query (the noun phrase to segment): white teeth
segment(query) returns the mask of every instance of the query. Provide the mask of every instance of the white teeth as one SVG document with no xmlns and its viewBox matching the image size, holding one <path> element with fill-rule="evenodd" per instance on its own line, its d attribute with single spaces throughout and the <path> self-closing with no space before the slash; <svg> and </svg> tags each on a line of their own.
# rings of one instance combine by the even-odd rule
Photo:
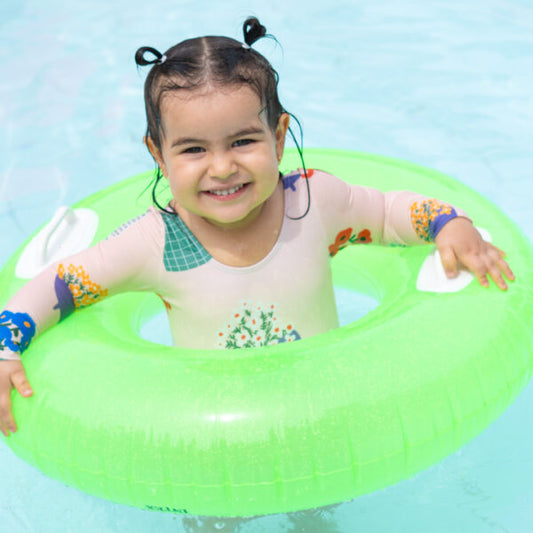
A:
<svg viewBox="0 0 533 533">
<path fill-rule="evenodd" d="M 210 191 L 211 193 L 216 195 L 219 196 L 226 196 L 232 194 L 236 192 L 244 187 L 244 183 L 240 185 L 236 186 L 229 189 L 223 190 L 214 190 Z"/>
</svg>

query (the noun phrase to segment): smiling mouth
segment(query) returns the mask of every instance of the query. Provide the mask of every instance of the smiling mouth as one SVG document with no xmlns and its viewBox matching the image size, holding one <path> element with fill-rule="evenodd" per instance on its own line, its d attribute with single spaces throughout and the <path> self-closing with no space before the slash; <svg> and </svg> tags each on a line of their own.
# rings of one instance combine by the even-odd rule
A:
<svg viewBox="0 0 533 533">
<path fill-rule="evenodd" d="M 212 190 L 206 191 L 210 194 L 220 197 L 224 197 L 232 195 L 238 192 L 248 185 L 248 183 L 244 184 L 242 184 L 232 187 L 228 189 Z"/>
</svg>

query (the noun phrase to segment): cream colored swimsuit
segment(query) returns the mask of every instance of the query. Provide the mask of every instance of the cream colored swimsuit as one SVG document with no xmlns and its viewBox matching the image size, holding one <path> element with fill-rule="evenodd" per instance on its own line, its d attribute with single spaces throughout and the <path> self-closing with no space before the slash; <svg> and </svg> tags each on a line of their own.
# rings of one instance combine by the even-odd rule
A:
<svg viewBox="0 0 533 533">
<path fill-rule="evenodd" d="M 306 179 L 298 170 L 284 176 L 285 216 L 278 240 L 268 255 L 255 265 L 244 267 L 229 267 L 212 258 L 179 217 L 152 207 L 143 215 L 122 226 L 107 239 L 86 250 L 51 265 L 18 292 L 0 315 L 0 359 L 18 359 L 33 337 L 78 309 L 92 304 L 107 296 L 126 291 L 151 291 L 157 293 L 165 304 L 175 345 L 200 349 L 253 347 L 293 341 L 327 331 L 338 325 L 330 268 L 330 259 L 349 244 L 385 244 L 416 245 L 432 241 L 445 223 L 463 212 L 447 204 L 409 192 L 382 193 L 374 189 L 350 185 L 325 172 L 309 170 Z M 307 179 L 312 193 L 310 208 L 305 217 L 298 219 L 308 208 Z"/>
</svg>

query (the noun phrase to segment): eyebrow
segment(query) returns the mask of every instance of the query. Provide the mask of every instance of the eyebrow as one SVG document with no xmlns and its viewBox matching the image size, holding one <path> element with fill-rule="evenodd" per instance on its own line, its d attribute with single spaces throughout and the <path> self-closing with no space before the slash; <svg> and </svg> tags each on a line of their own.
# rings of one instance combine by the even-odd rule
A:
<svg viewBox="0 0 533 533">
<path fill-rule="evenodd" d="M 252 126 L 238 131 L 235 133 L 228 136 L 228 138 L 235 138 L 244 136 L 249 135 L 259 134 L 264 132 L 264 129 L 259 127 Z M 200 144 L 205 142 L 201 139 L 189 137 L 182 137 L 184 138 L 179 138 L 172 142 L 171 147 L 172 148 L 179 146 L 193 144 Z"/>
</svg>

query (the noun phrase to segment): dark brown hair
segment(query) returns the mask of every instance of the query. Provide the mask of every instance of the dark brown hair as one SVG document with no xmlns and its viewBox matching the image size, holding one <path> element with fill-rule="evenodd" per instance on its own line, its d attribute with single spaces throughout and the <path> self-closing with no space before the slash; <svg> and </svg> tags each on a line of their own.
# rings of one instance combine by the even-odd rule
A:
<svg viewBox="0 0 533 533">
<path fill-rule="evenodd" d="M 248 17 L 243 25 L 244 43 L 231 38 L 220 36 L 209 36 L 187 39 L 172 47 L 163 54 L 153 47 L 141 47 L 136 51 L 135 60 L 138 66 L 153 65 L 145 81 L 144 94 L 147 122 L 146 136 L 150 137 L 157 149 L 161 151 L 161 102 L 164 95 L 171 91 L 192 90 L 211 84 L 221 86 L 238 86 L 247 85 L 257 94 L 263 107 L 269 127 L 275 132 L 281 115 L 286 112 L 278 99 L 278 75 L 266 58 L 250 47 L 259 39 L 265 37 L 276 38 L 266 33 L 266 28 L 254 17 Z M 159 205 L 156 196 L 156 188 L 162 176 L 159 166 L 154 177 L 152 196 L 155 205 L 164 211 L 168 211 Z M 294 141 L 301 159 L 304 175 L 307 176 L 302 149 L 289 126 L 289 132 Z M 294 220 L 302 218 L 309 212 L 311 199 L 308 180 L 306 180 L 308 196 L 308 204 L 305 213 Z M 301 125 L 294 115 L 289 113 L 295 120 L 301 132 Z"/>
<path fill-rule="evenodd" d="M 257 18 L 250 17 L 243 23 L 244 43 L 231 38 L 219 36 L 209 36 L 187 39 L 172 47 L 163 54 L 151 47 L 140 47 L 134 56 L 138 66 L 153 65 L 145 81 L 144 93 L 147 122 L 147 134 L 152 140 L 157 148 L 161 150 L 161 100 L 165 93 L 182 90 L 191 90 L 210 84 L 222 86 L 247 85 L 258 95 L 266 113 L 267 123 L 274 132 L 280 117 L 284 111 L 279 101 L 277 89 L 278 83 L 278 75 L 265 57 L 250 47 L 261 37 L 267 36 L 265 27 L 260 24 Z M 147 55 L 154 57 L 148 60 Z"/>
</svg>

